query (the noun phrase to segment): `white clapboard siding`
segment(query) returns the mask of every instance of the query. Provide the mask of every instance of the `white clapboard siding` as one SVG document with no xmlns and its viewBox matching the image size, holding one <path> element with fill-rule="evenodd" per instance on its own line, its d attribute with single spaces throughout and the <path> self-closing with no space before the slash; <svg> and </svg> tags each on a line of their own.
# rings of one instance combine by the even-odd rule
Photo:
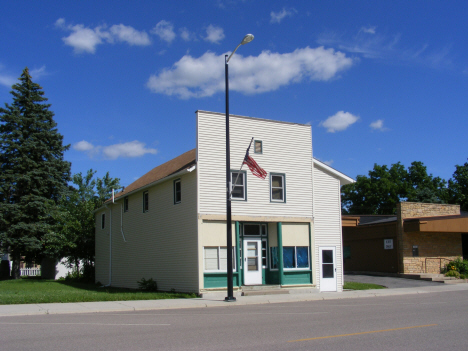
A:
<svg viewBox="0 0 468 351">
<path fill-rule="evenodd" d="M 157 283 L 160 290 L 171 290 L 191 292 L 198 292 L 198 250 L 196 200 L 196 171 L 181 175 L 182 202 L 174 205 L 173 194 L 173 181 L 178 178 L 169 179 L 146 189 L 149 194 L 149 211 L 143 214 L 143 191 L 138 191 L 129 195 L 129 212 L 122 212 L 123 197 L 114 204 L 107 205 L 112 209 L 112 286 L 120 287 L 137 288 L 137 282 L 143 278 L 148 279 L 153 278 Z M 96 262 L 96 279 L 103 283 L 107 283 L 109 251 L 109 241 L 98 238 L 101 234 L 97 229 L 96 258 L 101 257 Z M 96 216 L 96 228 L 100 228 L 100 217 Z"/>
<path fill-rule="evenodd" d="M 300 217 L 312 217 L 312 150 L 311 129 L 310 125 L 305 125 L 254 118 L 236 116 L 230 115 L 231 170 L 236 170 L 240 169 L 246 150 L 252 138 L 263 141 L 263 154 L 255 154 L 253 144 L 249 153 L 255 160 L 269 174 L 265 180 L 255 177 L 245 165 L 242 169 L 247 171 L 247 201 L 232 201 L 232 215 Z M 224 215 L 226 210 L 225 125 L 225 118 L 224 114 L 201 111 L 197 111 L 197 162 L 199 193 L 198 206 L 200 214 L 215 214 Z M 285 174 L 286 182 L 286 203 L 281 203 L 270 202 L 270 172 Z"/>
<path fill-rule="evenodd" d="M 320 167 L 314 166 L 314 224 L 315 246 L 315 268 L 316 266 L 315 276 L 320 278 L 319 249 L 320 246 L 336 246 L 337 290 L 342 291 L 342 241 L 341 237 L 342 233 L 341 220 L 340 180 L 333 175 Z M 320 279 L 316 279 L 318 288 L 320 285 Z"/>
</svg>

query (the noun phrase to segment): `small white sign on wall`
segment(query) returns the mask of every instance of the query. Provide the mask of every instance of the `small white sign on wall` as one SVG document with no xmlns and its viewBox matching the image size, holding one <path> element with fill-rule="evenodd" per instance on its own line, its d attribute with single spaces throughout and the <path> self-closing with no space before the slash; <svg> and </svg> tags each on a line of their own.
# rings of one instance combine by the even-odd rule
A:
<svg viewBox="0 0 468 351">
<path fill-rule="evenodd" d="M 386 250 L 393 249 L 393 239 L 384 239 L 384 249 Z"/>
</svg>

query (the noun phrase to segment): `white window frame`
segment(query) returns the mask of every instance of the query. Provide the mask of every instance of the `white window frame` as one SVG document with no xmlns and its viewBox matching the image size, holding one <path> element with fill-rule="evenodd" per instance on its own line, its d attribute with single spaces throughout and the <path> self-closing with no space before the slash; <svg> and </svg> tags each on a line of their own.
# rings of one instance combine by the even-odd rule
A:
<svg viewBox="0 0 468 351">
<path fill-rule="evenodd" d="M 281 173 L 270 173 L 270 202 L 281 203 L 285 203 L 286 201 L 286 179 L 285 174 Z M 273 189 L 282 189 L 282 199 L 273 199 Z M 281 177 L 282 179 L 282 187 L 273 187 L 273 177 Z"/>
<path fill-rule="evenodd" d="M 284 265 L 284 252 L 283 255 L 283 270 L 286 271 L 308 270 L 310 270 L 310 247 L 308 246 L 288 246 L 290 245 L 286 246 L 283 246 L 283 250 L 284 248 L 285 247 L 293 247 L 294 249 L 295 268 L 285 268 Z M 307 267 L 298 267 L 297 258 L 297 247 L 306 247 L 307 249 L 308 263 Z"/>
<path fill-rule="evenodd" d="M 231 183 L 231 199 L 237 201 L 247 201 L 247 175 L 246 171 L 238 170 L 232 170 L 230 171 Z M 233 197 L 234 193 L 233 191 L 235 187 L 242 187 L 243 189 L 243 197 Z M 232 173 L 239 173 L 240 175 L 238 181 L 238 183 L 242 175 L 243 183 L 242 185 L 234 185 L 234 181 L 236 180 L 237 174 L 235 178 Z"/>
<path fill-rule="evenodd" d="M 311 261 L 310 254 L 310 247 L 308 246 L 302 246 L 299 245 L 295 246 L 283 246 L 282 249 L 284 249 L 284 247 L 294 247 L 294 255 L 296 268 L 285 268 L 284 265 L 284 253 L 283 256 L 283 271 L 293 271 L 310 270 L 310 259 Z M 298 268 L 297 265 L 297 247 L 306 247 L 307 249 L 308 261 L 308 266 L 306 267 L 302 267 Z M 278 246 L 271 246 L 273 247 L 268 247 L 268 255 L 271 257 L 268 257 L 269 266 L 270 270 L 276 271 L 279 269 L 277 268 L 272 268 L 272 260 L 273 256 L 271 253 L 271 249 L 275 247 L 278 249 Z M 278 259 L 279 261 L 279 256 Z"/>
<path fill-rule="evenodd" d="M 224 246 L 204 246 L 203 249 L 203 258 L 204 272 L 208 273 L 227 272 L 227 269 L 224 270 L 220 269 L 221 265 L 221 263 L 220 252 L 222 248 L 227 248 Z M 206 267 L 206 261 L 205 250 L 206 248 L 210 248 L 212 249 L 217 248 L 217 251 L 218 269 L 214 270 L 207 270 Z M 234 246 L 232 247 L 233 253 L 233 257 L 232 255 L 233 261 L 233 272 L 237 271 L 236 270 L 236 260 L 237 262 L 236 255 L 236 247 Z"/>
</svg>

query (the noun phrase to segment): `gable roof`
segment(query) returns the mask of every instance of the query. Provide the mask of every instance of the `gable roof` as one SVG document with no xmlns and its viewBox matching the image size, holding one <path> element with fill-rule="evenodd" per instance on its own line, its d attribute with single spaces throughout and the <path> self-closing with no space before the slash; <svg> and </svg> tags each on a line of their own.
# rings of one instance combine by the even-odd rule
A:
<svg viewBox="0 0 468 351">
<path fill-rule="evenodd" d="M 324 170 L 329 173 L 340 181 L 340 185 L 350 184 L 351 183 L 355 183 L 355 180 L 341 172 L 331 167 L 315 158 L 313 158 L 313 165 L 323 169 Z"/>
<path fill-rule="evenodd" d="M 121 197 L 142 189 L 179 172 L 188 169 L 196 164 L 196 149 L 193 149 L 165 163 L 154 168 L 138 179 L 126 187 L 122 192 L 115 194 L 114 198 L 117 199 Z M 107 200 L 111 201 L 112 199 Z"/>
</svg>

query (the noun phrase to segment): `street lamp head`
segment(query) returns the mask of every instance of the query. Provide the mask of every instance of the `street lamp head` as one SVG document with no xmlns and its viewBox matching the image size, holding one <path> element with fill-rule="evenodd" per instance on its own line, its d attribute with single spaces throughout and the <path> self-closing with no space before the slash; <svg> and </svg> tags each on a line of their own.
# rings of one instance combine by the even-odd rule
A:
<svg viewBox="0 0 468 351">
<path fill-rule="evenodd" d="M 254 36 L 251 34 L 247 34 L 243 39 L 241 43 L 241 45 L 243 45 L 250 42 L 254 39 Z"/>
</svg>

